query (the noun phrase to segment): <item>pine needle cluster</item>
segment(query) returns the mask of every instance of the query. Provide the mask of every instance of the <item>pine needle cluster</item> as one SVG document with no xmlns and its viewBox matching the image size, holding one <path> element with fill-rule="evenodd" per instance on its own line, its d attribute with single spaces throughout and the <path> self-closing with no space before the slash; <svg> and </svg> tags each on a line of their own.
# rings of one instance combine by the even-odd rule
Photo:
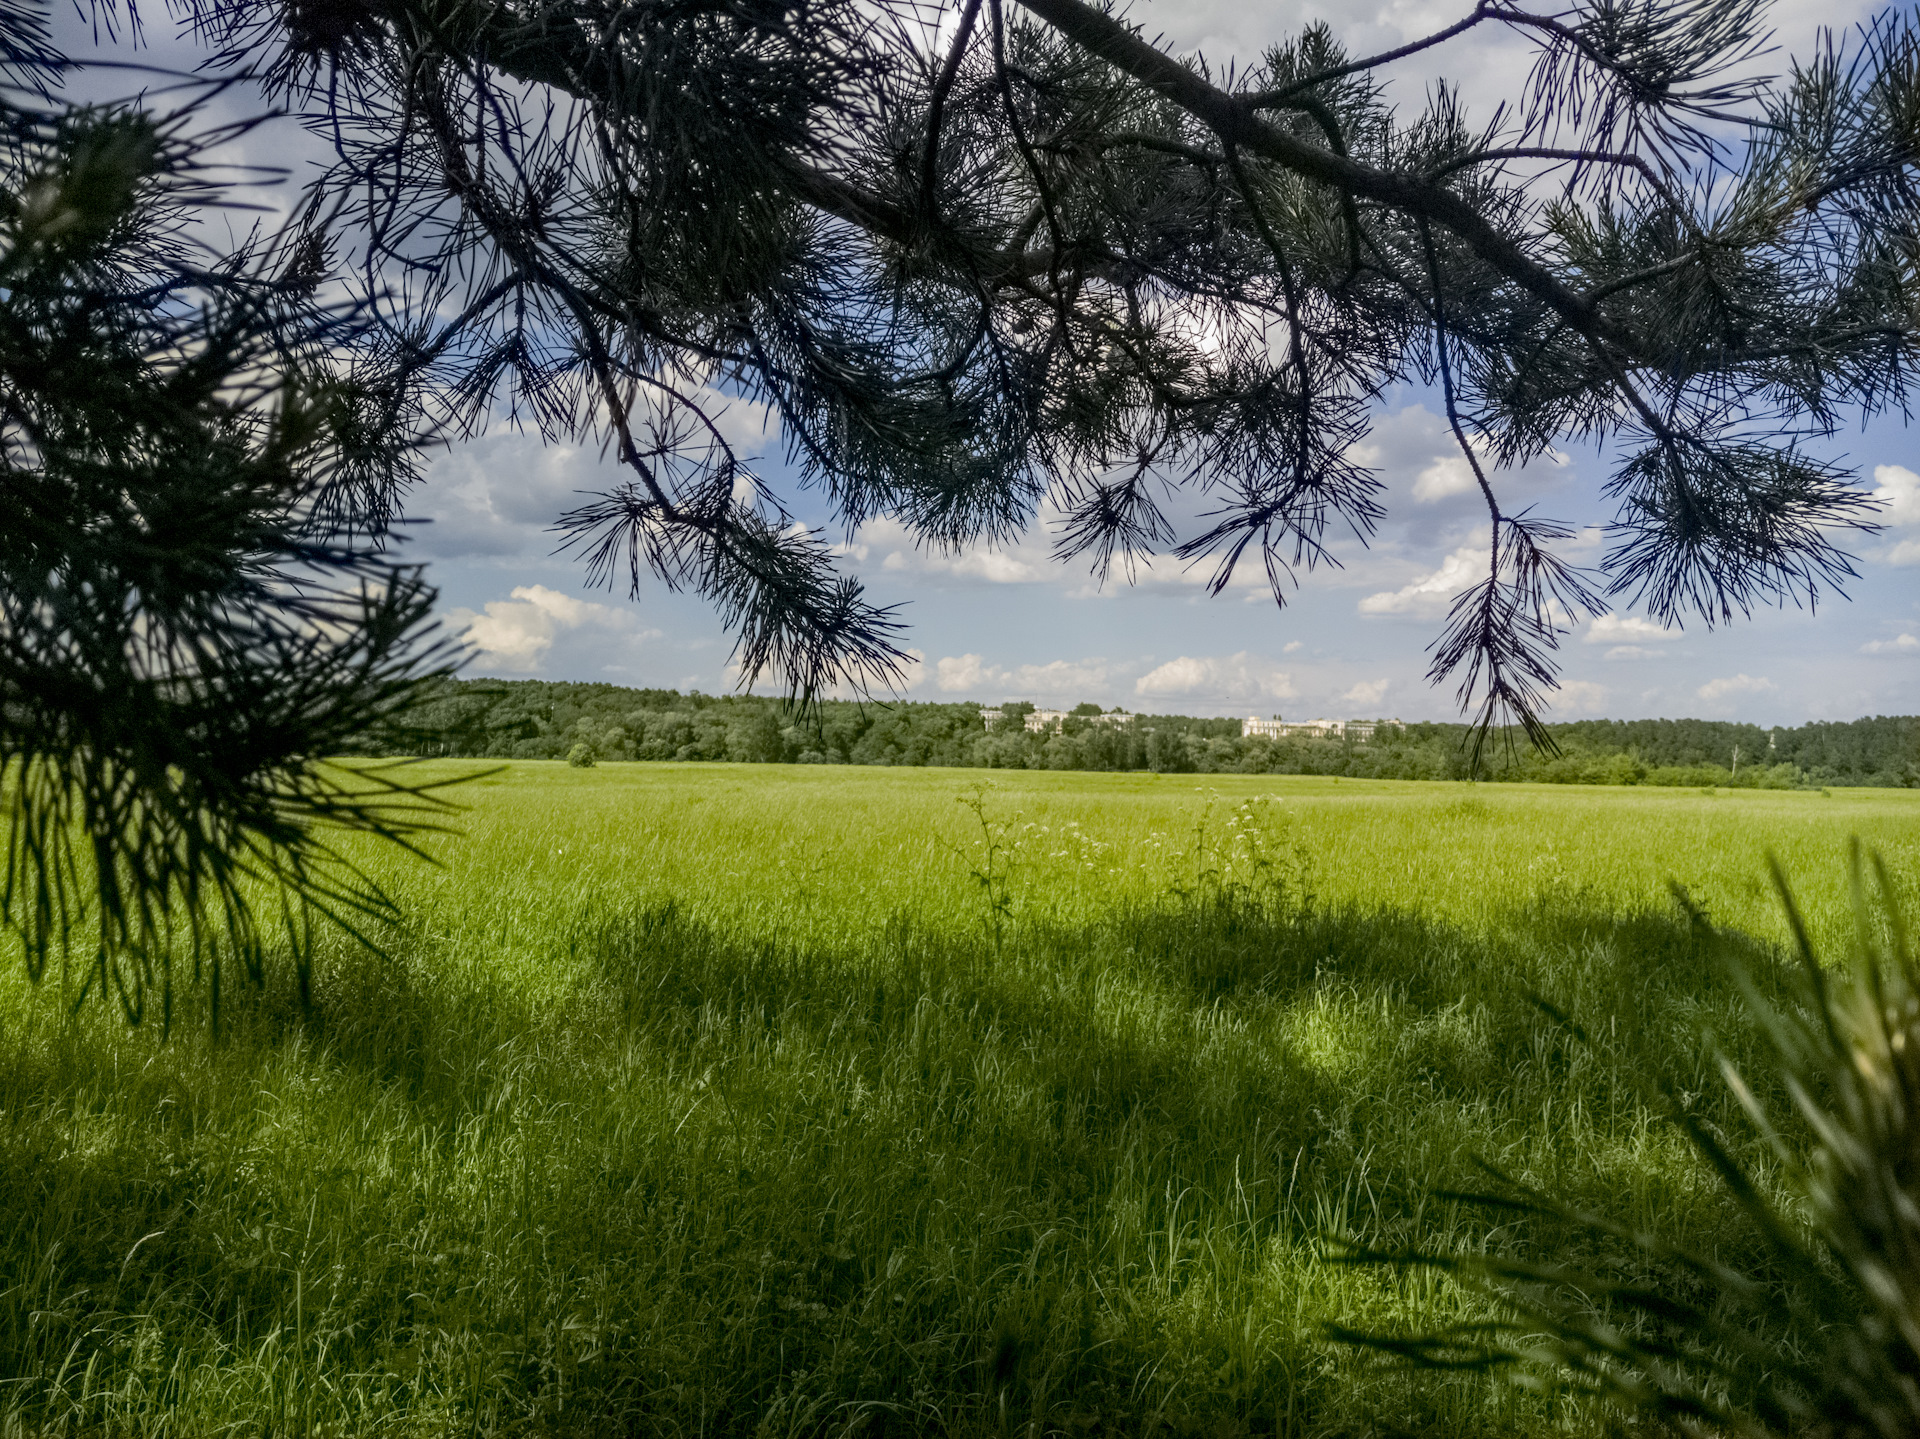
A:
<svg viewBox="0 0 1920 1439">
<path fill-rule="evenodd" d="M 1578 618 L 1634 601 L 1663 623 L 1723 624 L 1764 604 L 1814 604 L 1854 573 L 1843 542 L 1873 524 L 1871 499 L 1807 441 L 1906 401 L 1914 344 L 1919 29 L 1901 9 L 1765 79 L 1765 9 L 1746 0 L 1583 0 L 1549 13 L 1483 0 L 1454 25 L 1383 55 L 1350 57 L 1322 25 L 1224 74 L 1087 0 L 781 0 L 325 0 L 184 0 L 199 31 L 227 67 L 250 66 L 327 141 L 364 293 L 434 367 L 445 418 L 473 428 L 507 410 L 556 438 L 599 435 L 626 471 L 623 483 L 559 521 L 597 579 L 637 586 L 648 572 L 711 598 L 739 635 L 744 673 L 774 672 L 804 701 L 835 683 L 884 684 L 898 672 L 897 619 L 839 573 L 825 534 L 798 525 L 721 423 L 730 397 L 771 407 L 801 473 L 847 526 L 890 515 L 935 550 L 1004 540 L 1053 513 L 1058 554 L 1104 577 L 1157 553 L 1206 570 L 1215 591 L 1251 562 L 1283 603 L 1298 577 L 1375 533 L 1387 494 L 1362 457 L 1374 401 L 1409 378 L 1434 384 L 1488 509 L 1487 573 L 1455 606 L 1431 668 L 1483 722 L 1535 720 L 1557 677 L 1556 646 Z M 1611 545 L 1591 572 L 1564 557 L 1568 529 L 1504 498 L 1501 471 L 1575 440 L 1613 452 Z M 1408 56 L 1493 30 L 1523 36 L 1535 58 L 1519 104 L 1476 119 L 1444 84 L 1420 108 L 1388 102 L 1385 82 Z"/>
<path fill-rule="evenodd" d="M 32 977 L 56 965 L 75 999 L 110 991 L 137 1021 L 153 997 L 170 1018 L 176 962 L 219 985 L 228 966 L 257 978 L 270 953 L 289 949 L 304 983 L 315 917 L 356 928 L 390 908 L 378 887 L 344 860 L 326 832 L 359 829 L 407 843 L 449 806 L 392 764 L 327 763 L 401 731 L 420 682 L 445 667 L 427 633 L 433 593 L 420 574 L 381 550 L 379 506 L 411 473 L 412 402 L 358 357 L 373 334 L 354 307 L 319 302 L 325 240 L 300 224 L 212 255 L 194 239 L 193 221 L 231 194 L 212 157 L 236 132 L 206 120 L 216 86 L 198 85 L 167 115 L 131 105 L 62 107 L 46 94 L 60 67 L 38 15 L 8 10 L 0 32 L 0 535 L 0 776 L 9 827 L 0 914 L 22 937 Z"/>
</svg>

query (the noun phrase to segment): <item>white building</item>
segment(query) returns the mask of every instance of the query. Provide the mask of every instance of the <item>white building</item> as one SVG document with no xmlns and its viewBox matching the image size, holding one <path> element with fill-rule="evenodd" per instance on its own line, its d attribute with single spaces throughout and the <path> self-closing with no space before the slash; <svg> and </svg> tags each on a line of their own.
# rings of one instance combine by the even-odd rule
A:
<svg viewBox="0 0 1920 1439">
<path fill-rule="evenodd" d="M 1025 731 L 1038 733 L 1052 728 L 1057 730 L 1067 718 L 1077 718 L 1108 726 L 1123 726 L 1134 717 L 1124 713 L 1072 716 L 1068 712 L 1046 709 L 1035 709 L 1025 714 L 1024 725 Z M 984 726 L 991 729 L 1005 717 L 1003 708 L 983 708 L 979 712 Z"/>
<path fill-rule="evenodd" d="M 1404 729 L 1404 723 L 1399 720 L 1345 720 L 1322 719 L 1289 722 L 1276 715 L 1269 719 L 1250 717 L 1243 721 L 1243 737 L 1262 736 L 1272 738 L 1304 737 L 1313 738 L 1348 738 L 1360 742 L 1367 742 L 1381 728 Z"/>
</svg>

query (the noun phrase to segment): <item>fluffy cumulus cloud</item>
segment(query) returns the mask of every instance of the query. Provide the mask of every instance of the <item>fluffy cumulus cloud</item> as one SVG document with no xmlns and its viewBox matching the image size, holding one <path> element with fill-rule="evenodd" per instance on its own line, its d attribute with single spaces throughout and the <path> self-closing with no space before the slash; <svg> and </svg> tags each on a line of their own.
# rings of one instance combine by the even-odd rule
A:
<svg viewBox="0 0 1920 1439">
<path fill-rule="evenodd" d="M 1674 638 L 1672 632 L 1649 620 L 1640 617 L 1606 614 L 1593 619 L 1584 640 L 1589 644 L 1604 644 L 1658 642 Z"/>
<path fill-rule="evenodd" d="M 1439 568 L 1415 579 L 1398 590 L 1377 592 L 1362 599 L 1358 606 L 1360 614 L 1372 616 L 1407 615 L 1430 619 L 1445 616 L 1454 598 L 1482 578 L 1486 570 L 1486 550 L 1476 545 L 1458 548 L 1448 555 Z"/>
<path fill-rule="evenodd" d="M 1767 692 L 1777 688 L 1770 679 L 1740 673 L 1732 676 L 1716 678 L 1699 687 L 1696 693 L 1703 701 L 1716 702 L 1729 697 Z"/>
<path fill-rule="evenodd" d="M 1460 453 L 1455 442 L 1455 448 L 1435 455 L 1415 474 L 1411 489 L 1412 498 L 1417 504 L 1430 505 L 1458 496 L 1469 495 L 1480 497 L 1479 481 L 1465 455 Z M 1566 468 L 1570 463 L 1568 457 L 1556 451 L 1550 451 L 1542 459 L 1520 469 L 1520 478 L 1531 483 L 1539 483 L 1554 470 Z M 1474 448 L 1482 470 L 1492 478 L 1496 475 L 1491 458 L 1479 443 Z M 1443 441 L 1450 441 L 1451 436 L 1442 436 Z M 1501 474 L 1500 479 L 1512 478 Z"/>
<path fill-rule="evenodd" d="M 1477 489 L 1478 483 L 1471 466 L 1463 455 L 1456 454 L 1437 457 L 1417 474 L 1412 489 L 1413 498 L 1420 503 L 1432 503 L 1455 495 L 1471 493 Z"/>
<path fill-rule="evenodd" d="M 983 690 L 990 682 L 987 676 L 988 668 L 981 655 L 976 654 L 945 657 L 938 660 L 935 667 L 936 683 L 941 691 L 951 693 Z"/>
<path fill-rule="evenodd" d="M 1902 654 L 1907 655 L 1920 654 L 1920 638 L 1910 633 L 1904 633 L 1893 639 L 1869 642 L 1861 647 L 1861 652 L 1868 654 Z"/>
<path fill-rule="evenodd" d="M 966 695 L 978 698 L 1001 697 L 1076 699 L 1105 690 L 1111 673 L 1104 660 L 1062 661 L 1006 667 L 989 663 L 980 654 L 970 654 L 940 658 L 932 668 L 936 687 L 944 693 Z"/>
<path fill-rule="evenodd" d="M 1231 702 L 1291 698 L 1296 693 L 1290 675 L 1268 660 L 1243 651 L 1223 657 L 1179 657 L 1155 668 L 1135 681 L 1136 695 L 1156 699 L 1185 698 Z"/>
<path fill-rule="evenodd" d="M 1601 715 L 1606 709 L 1610 691 L 1606 686 L 1590 681 L 1571 680 L 1563 682 L 1548 698 L 1549 707 L 1556 715 Z"/>
<path fill-rule="evenodd" d="M 605 489 L 619 481 L 597 450 L 544 442 L 536 435 L 505 433 L 466 443 L 437 458 L 427 469 L 424 482 L 408 506 L 418 524 L 408 532 L 412 545 L 432 560 L 485 560 L 512 563 L 537 563 L 555 547 L 549 528 L 559 516 L 582 502 L 581 492 Z"/>
<path fill-rule="evenodd" d="M 422 485 L 409 499 L 409 542 L 422 559 L 494 561 L 506 567 L 544 562 L 555 548 L 554 522 L 593 495 L 613 488 L 630 477 L 596 444 L 547 443 L 538 435 L 504 430 L 451 448 L 428 464 Z M 778 448 L 779 432 L 776 413 L 770 408 L 705 390 L 696 392 L 720 433 L 747 460 Z M 751 497 L 753 487 L 743 480 L 736 492 L 743 500 Z"/>
<path fill-rule="evenodd" d="M 1875 496 L 1885 508 L 1881 517 L 1888 525 L 1902 527 L 1920 527 L 1920 475 L 1900 465 L 1880 465 L 1874 469 Z"/>
<path fill-rule="evenodd" d="M 885 516 L 862 525 L 837 551 L 856 570 L 881 582 L 927 583 L 936 588 L 1051 585 L 1070 598 L 1087 599 L 1133 591 L 1188 595 L 1205 586 L 1213 574 L 1210 566 L 1184 564 L 1165 556 L 1140 555 L 1116 560 L 1107 578 L 1093 577 L 1084 561 L 1059 561 L 1051 548 L 1061 533 L 1061 514 L 1045 505 L 1028 529 L 999 545 L 976 544 L 950 551 L 918 540 L 898 520 Z M 1204 503 L 1199 495 L 1175 494 L 1166 505 L 1169 521 L 1189 532 Z M 1238 566 L 1228 588 L 1237 593 L 1266 595 L 1267 588 L 1258 563 Z"/>
<path fill-rule="evenodd" d="M 537 584 L 513 588 L 509 600 L 485 602 L 483 613 L 461 608 L 447 611 L 447 622 L 476 651 L 471 667 L 487 673 L 537 674 L 556 639 L 564 632 L 585 629 L 628 632 L 634 638 L 656 637 L 659 631 L 636 631 L 633 617 L 624 611 L 590 601 L 584 601 Z"/>
<path fill-rule="evenodd" d="M 1653 646 L 1676 637 L 1675 633 L 1641 617 L 1610 614 L 1595 617 L 1584 636 L 1585 644 L 1609 645 L 1603 658 L 1616 661 L 1655 658 L 1665 655 L 1666 650 Z"/>
<path fill-rule="evenodd" d="M 839 547 L 839 553 L 859 567 L 875 567 L 882 573 L 902 578 L 921 577 L 987 584 L 1033 584 L 1062 577 L 1050 567 L 1044 542 L 1029 534 L 1003 547 L 974 546 L 951 552 L 919 543 L 898 520 L 884 516 L 862 526 L 848 542 Z"/>
<path fill-rule="evenodd" d="M 1343 702 L 1361 709 L 1375 709 L 1382 703 L 1391 685 L 1391 680 L 1383 678 L 1377 680 L 1357 683 L 1340 695 Z"/>
<path fill-rule="evenodd" d="M 1349 459 L 1374 471 L 1387 489 L 1389 514 L 1381 532 L 1388 537 L 1402 535 L 1416 542 L 1434 526 L 1433 507 L 1461 516 L 1484 516 L 1484 503 L 1474 471 L 1443 416 L 1417 402 L 1374 415 L 1368 436 L 1349 450 Z M 1489 479 L 1505 499 L 1524 494 L 1531 500 L 1570 479 L 1570 457 L 1553 450 L 1513 470 L 1497 470 L 1487 448 L 1476 442 L 1475 455 Z"/>
<path fill-rule="evenodd" d="M 1879 519 L 1896 537 L 1885 558 L 1893 565 L 1920 565 L 1920 474 L 1899 465 L 1880 465 L 1874 469 L 1875 489 L 1872 496 L 1883 506 Z"/>
<path fill-rule="evenodd" d="M 906 549 L 895 550 L 887 554 L 881 568 L 889 572 L 942 576 L 994 584 L 1024 584 L 1039 583 L 1050 578 L 1042 564 L 1012 551 L 977 547 L 954 554 Z"/>
</svg>

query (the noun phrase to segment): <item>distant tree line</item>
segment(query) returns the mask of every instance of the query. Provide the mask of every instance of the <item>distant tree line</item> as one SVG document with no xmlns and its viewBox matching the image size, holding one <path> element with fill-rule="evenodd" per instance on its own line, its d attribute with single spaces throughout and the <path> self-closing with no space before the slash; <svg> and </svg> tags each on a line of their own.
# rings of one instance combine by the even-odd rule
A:
<svg viewBox="0 0 1920 1439">
<path fill-rule="evenodd" d="M 1055 729 L 1029 733 L 1023 723 L 1030 706 L 1010 703 L 998 725 L 983 726 L 978 704 L 823 702 L 811 716 L 798 717 L 774 699 L 543 681 L 446 681 L 414 716 L 416 733 L 434 737 L 419 749 L 431 755 L 564 760 L 582 746 L 598 761 L 723 761 L 1198 773 L 1277 773 L 1393 779 L 1474 778 L 1467 725 L 1420 723 L 1379 731 L 1372 740 L 1242 737 L 1240 719 L 1134 714 L 1123 724 L 1095 722 L 1100 707 L 1082 704 Z M 1812 786 L 1920 787 L 1920 717 L 1875 717 L 1786 728 L 1701 720 L 1580 721 L 1549 726 L 1560 754 L 1535 753 L 1524 742 L 1487 749 L 1481 777 L 1567 783 L 1790 788 Z"/>
</svg>

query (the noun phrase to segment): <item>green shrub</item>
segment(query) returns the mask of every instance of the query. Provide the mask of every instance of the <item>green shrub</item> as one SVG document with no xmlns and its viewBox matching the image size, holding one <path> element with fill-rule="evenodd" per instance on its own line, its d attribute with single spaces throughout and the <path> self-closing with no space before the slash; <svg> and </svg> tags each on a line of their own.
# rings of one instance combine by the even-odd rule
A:
<svg viewBox="0 0 1920 1439">
<path fill-rule="evenodd" d="M 568 753 L 567 762 L 570 767 L 581 768 L 595 767 L 597 760 L 593 746 L 583 741 L 575 744 Z"/>
</svg>

